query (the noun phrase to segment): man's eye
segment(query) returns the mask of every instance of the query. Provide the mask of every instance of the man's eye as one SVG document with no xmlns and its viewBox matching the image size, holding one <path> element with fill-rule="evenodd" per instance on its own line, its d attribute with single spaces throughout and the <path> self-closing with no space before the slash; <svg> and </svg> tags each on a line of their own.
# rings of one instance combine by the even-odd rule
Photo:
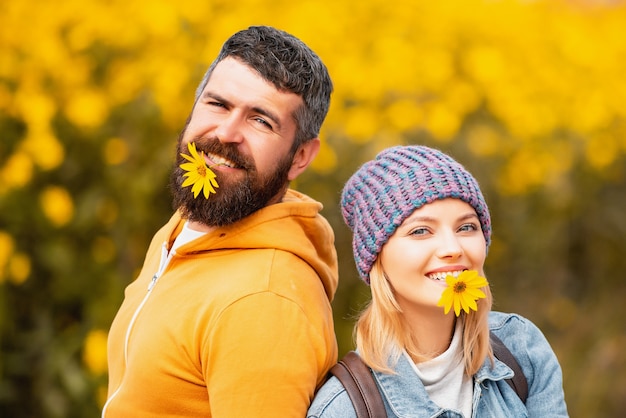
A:
<svg viewBox="0 0 626 418">
<path fill-rule="evenodd" d="M 273 126 L 264 119 L 259 117 L 255 118 L 255 122 L 256 121 L 264 126 L 269 129 L 273 129 Z"/>
</svg>

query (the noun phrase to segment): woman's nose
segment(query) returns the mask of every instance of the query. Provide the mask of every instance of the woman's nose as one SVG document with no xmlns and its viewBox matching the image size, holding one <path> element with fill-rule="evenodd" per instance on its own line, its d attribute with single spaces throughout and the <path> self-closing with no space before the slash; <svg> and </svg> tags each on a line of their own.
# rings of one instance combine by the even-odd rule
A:
<svg viewBox="0 0 626 418">
<path fill-rule="evenodd" d="M 448 232 L 440 234 L 440 239 L 438 251 L 438 256 L 441 258 L 454 258 L 459 257 L 463 253 L 463 249 L 461 244 L 457 236 L 452 232 Z"/>
</svg>

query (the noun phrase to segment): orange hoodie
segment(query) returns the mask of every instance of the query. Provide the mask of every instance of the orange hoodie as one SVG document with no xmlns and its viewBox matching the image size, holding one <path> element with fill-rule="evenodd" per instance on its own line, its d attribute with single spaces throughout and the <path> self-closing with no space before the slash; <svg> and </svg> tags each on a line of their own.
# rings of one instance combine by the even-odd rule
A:
<svg viewBox="0 0 626 418">
<path fill-rule="evenodd" d="M 109 369 L 109 398 L 102 412 L 103 418 L 166 417 L 304 417 L 315 390 L 337 359 L 337 349 L 330 303 L 336 290 L 338 278 L 334 235 L 329 224 L 319 213 L 323 205 L 290 189 L 281 203 L 269 206 L 232 225 L 215 230 L 180 247 L 167 255 L 184 222 L 177 214 L 154 236 L 139 277 L 127 287 L 124 301 L 111 326 L 108 345 Z"/>
</svg>

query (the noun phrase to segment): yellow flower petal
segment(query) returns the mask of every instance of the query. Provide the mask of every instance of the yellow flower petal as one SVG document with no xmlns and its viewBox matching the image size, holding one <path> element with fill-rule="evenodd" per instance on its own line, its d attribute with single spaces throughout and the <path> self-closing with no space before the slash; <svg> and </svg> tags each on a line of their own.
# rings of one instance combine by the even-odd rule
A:
<svg viewBox="0 0 626 418">
<path fill-rule="evenodd" d="M 466 313 L 469 313 L 469 309 L 471 309 L 475 311 L 477 311 L 478 307 L 477 306 L 476 300 L 469 298 L 464 298 L 465 306 L 467 306 Z"/>
<path fill-rule="evenodd" d="M 456 297 L 454 298 L 453 299 L 454 311 L 456 316 L 458 317 L 460 314 L 460 299 L 462 298 Z"/>
<path fill-rule="evenodd" d="M 478 289 L 470 288 L 469 287 L 466 289 L 466 293 L 476 300 L 478 299 L 485 298 L 486 296 L 484 292 L 482 290 Z"/>
<path fill-rule="evenodd" d="M 197 197 L 199 193 L 203 188 L 203 183 L 202 181 L 198 181 L 193 184 L 192 191 L 194 195 L 194 198 L 198 198 Z"/>
<path fill-rule="evenodd" d="M 437 306 L 444 307 L 444 312 L 446 315 L 449 311 L 451 307 L 452 297 L 450 288 L 449 287 L 445 289 L 444 290 L 440 299 L 437 304 Z"/>
<path fill-rule="evenodd" d="M 217 193 L 211 184 L 211 179 L 207 177 L 207 178 L 204 179 L 203 190 L 204 197 L 208 199 L 210 193 Z"/>
<path fill-rule="evenodd" d="M 196 162 L 197 160 L 193 158 L 188 155 L 184 154 L 181 153 L 180 155 L 184 158 L 191 162 L 195 169 L 196 166 Z M 182 168 L 182 165 L 181 166 Z"/>
<path fill-rule="evenodd" d="M 446 282 L 449 287 L 453 286 L 456 282 L 457 280 L 454 276 L 450 275 L 447 275 L 445 281 L 446 279 Z"/>
<path fill-rule="evenodd" d="M 189 177 L 183 182 L 182 187 L 189 187 L 187 186 L 194 185 L 198 180 L 198 176 L 189 175 Z"/>
<path fill-rule="evenodd" d="M 196 164 L 192 163 L 184 163 L 180 165 L 181 168 L 186 171 L 191 171 L 196 169 Z M 186 155 L 182 154 L 180 154 L 184 156 Z"/>
<path fill-rule="evenodd" d="M 194 142 L 190 142 L 189 144 L 188 142 L 188 148 L 194 159 L 199 160 L 201 159 L 197 151 L 196 146 Z"/>
</svg>

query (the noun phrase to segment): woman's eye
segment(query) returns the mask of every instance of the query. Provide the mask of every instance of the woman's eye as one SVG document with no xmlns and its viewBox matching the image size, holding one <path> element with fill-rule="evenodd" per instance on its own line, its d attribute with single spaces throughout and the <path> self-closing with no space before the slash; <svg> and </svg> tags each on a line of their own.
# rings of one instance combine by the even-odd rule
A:
<svg viewBox="0 0 626 418">
<path fill-rule="evenodd" d="M 411 231 L 411 235 L 418 236 L 422 236 L 428 234 L 428 229 L 424 227 L 419 227 L 421 228 L 417 228 Z"/>
<path fill-rule="evenodd" d="M 474 224 L 470 223 L 471 224 L 466 224 L 462 225 L 459 229 L 459 231 L 464 232 L 476 231 L 478 230 L 478 226 Z"/>
</svg>

